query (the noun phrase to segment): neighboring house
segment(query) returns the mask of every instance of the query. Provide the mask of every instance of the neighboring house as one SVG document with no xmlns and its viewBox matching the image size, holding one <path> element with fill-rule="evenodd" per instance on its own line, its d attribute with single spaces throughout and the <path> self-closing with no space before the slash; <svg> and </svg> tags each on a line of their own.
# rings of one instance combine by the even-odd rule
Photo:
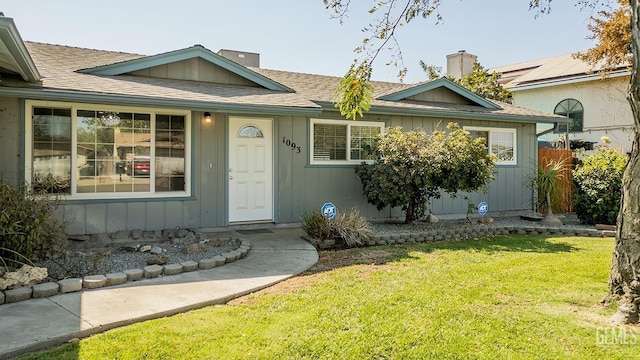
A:
<svg viewBox="0 0 640 360">
<path fill-rule="evenodd" d="M 357 206 L 369 218 L 401 218 L 400 208 L 379 211 L 367 203 L 353 166 L 366 159 L 362 149 L 389 126 L 431 131 L 452 121 L 488 139 L 489 150 L 503 154 L 488 194 L 470 194 L 471 202 L 487 201 L 491 212 L 517 212 L 530 209 L 532 195 L 524 185 L 536 155 L 535 124 L 565 121 L 553 115 L 486 100 L 445 79 L 411 85 L 375 82 L 375 102 L 362 120 L 345 120 L 334 107 L 333 96 L 339 77 L 334 77 L 260 69 L 258 54 L 227 51 L 216 54 L 199 45 L 153 56 L 86 49 L 22 41 L 11 18 L 0 17 L 0 127 L 0 172 L 4 180 L 16 185 L 55 178 L 61 186 L 57 188 L 67 201 L 61 214 L 67 222 L 69 234 L 102 233 L 126 229 L 209 228 L 250 223 L 297 223 L 305 212 L 318 209 L 330 200 L 342 211 Z M 466 214 L 467 200 L 445 197 L 432 203 L 434 214 Z"/>
<path fill-rule="evenodd" d="M 603 145 L 601 137 L 606 136 L 611 140 L 611 146 L 622 148 L 626 152 L 630 152 L 634 135 L 634 121 L 629 102 L 627 100 L 630 72 L 627 66 L 621 66 L 603 78 L 597 69 L 591 69 L 588 64 L 568 54 L 534 61 L 498 67 L 490 70 L 502 73 L 502 84 L 513 92 L 513 103 L 518 106 L 557 114 L 571 118 L 572 122 L 568 125 L 560 124 L 554 127 L 547 125 L 538 125 L 538 132 L 540 133 L 541 147 L 544 141 L 552 146 L 565 147 L 564 134 L 568 134 L 569 141 L 572 148 L 581 148 L 585 143 L 588 150 L 590 144 Z"/>
</svg>

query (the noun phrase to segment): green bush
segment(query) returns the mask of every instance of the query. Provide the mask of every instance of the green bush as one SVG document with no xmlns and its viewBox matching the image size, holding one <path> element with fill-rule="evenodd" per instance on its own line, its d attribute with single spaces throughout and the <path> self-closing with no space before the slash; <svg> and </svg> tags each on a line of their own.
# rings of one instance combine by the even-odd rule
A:
<svg viewBox="0 0 640 360">
<path fill-rule="evenodd" d="M 48 254 L 61 252 L 64 236 L 63 225 L 54 215 L 54 211 L 60 204 L 59 198 L 41 193 L 35 193 L 24 188 L 15 188 L 0 180 L 0 266 L 5 265 L 18 266 L 27 260 L 35 262 L 42 259 Z M 43 192 L 49 188 L 45 186 Z"/>
<path fill-rule="evenodd" d="M 486 138 L 472 138 L 470 133 L 462 129 L 458 124 L 450 123 L 445 131 L 437 130 L 430 134 L 423 131 L 404 131 L 398 127 L 387 128 L 384 134 L 379 135 L 372 149 L 373 163 L 362 163 L 356 167 L 356 172 L 363 185 L 363 191 L 369 203 L 375 205 L 379 211 L 388 206 L 401 207 L 405 214 L 405 223 L 410 223 L 425 215 L 430 200 L 438 198 L 445 192 L 454 198 L 460 192 L 472 192 L 487 189 L 489 182 L 495 177 L 493 172 L 495 157 L 489 154 L 486 147 Z"/>
<path fill-rule="evenodd" d="M 309 213 L 305 213 L 302 218 L 302 228 L 311 238 L 319 240 L 325 240 L 332 239 L 343 242 L 348 247 L 362 246 L 369 237 L 373 234 L 373 230 L 367 219 L 361 216 L 357 208 L 352 208 L 349 212 L 343 213 L 338 211 L 333 219 L 328 219 L 322 215 L 320 211 L 314 211 Z"/>
<path fill-rule="evenodd" d="M 595 154 L 586 157 L 578 164 L 573 172 L 574 184 L 574 210 L 582 223 L 589 224 L 615 224 L 619 213 L 623 173 L 628 159 L 617 150 L 610 148 L 599 149 Z"/>
</svg>

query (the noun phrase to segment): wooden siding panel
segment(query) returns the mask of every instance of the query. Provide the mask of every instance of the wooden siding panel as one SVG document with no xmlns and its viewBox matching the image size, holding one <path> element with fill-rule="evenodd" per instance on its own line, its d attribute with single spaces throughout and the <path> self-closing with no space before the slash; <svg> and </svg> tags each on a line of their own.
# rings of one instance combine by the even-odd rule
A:
<svg viewBox="0 0 640 360">
<path fill-rule="evenodd" d="M 168 70 L 168 66 L 166 65 L 161 65 L 159 66 L 153 67 L 149 69 L 149 76 L 153 77 L 162 78 L 168 78 L 169 73 Z"/>
<path fill-rule="evenodd" d="M 201 125 L 200 130 L 197 134 L 196 151 L 200 160 L 194 163 L 199 164 L 200 172 L 198 179 L 199 194 L 198 198 L 200 207 L 199 211 L 201 219 L 201 226 L 206 227 L 214 227 L 226 225 L 224 217 L 225 213 L 224 205 L 226 176 L 226 159 L 225 155 L 226 131 L 226 120 L 224 116 L 220 114 L 213 114 L 213 119 L 212 123 Z M 203 116 L 201 112 L 199 116 Z"/>
<path fill-rule="evenodd" d="M 275 212 L 277 221 L 288 222 L 294 222 L 294 209 L 297 205 L 294 194 L 294 176 L 293 171 L 295 155 L 304 156 L 304 153 L 296 154 L 282 142 L 285 138 L 291 140 L 297 138 L 293 135 L 295 130 L 292 118 L 288 116 L 286 117 L 280 117 L 277 121 L 278 124 L 276 133 L 275 146 L 276 162 L 278 165 L 277 171 L 278 177 L 276 185 L 276 200 L 277 207 Z"/>
<path fill-rule="evenodd" d="M 125 203 L 108 203 L 107 208 L 107 221 L 106 232 L 114 232 L 120 230 L 122 230 L 125 225 L 126 227 L 128 215 L 127 204 Z"/>
<path fill-rule="evenodd" d="M 215 181 L 214 185 L 216 190 L 216 196 L 215 201 L 213 204 L 215 210 L 214 217 L 216 226 L 223 226 L 227 225 L 227 205 L 226 200 L 228 168 L 227 149 L 227 130 L 228 124 L 225 120 L 225 116 L 216 116 L 216 121 L 219 117 L 224 121 L 216 122 L 215 142 L 216 144 L 216 162 L 213 167 L 217 172 L 215 175 Z"/>
<path fill-rule="evenodd" d="M 97 233 L 107 233 L 107 209 L 108 207 L 106 203 L 99 203 L 97 204 L 88 204 L 83 208 L 86 212 L 86 219 L 85 232 L 90 234 Z"/>
<path fill-rule="evenodd" d="M 146 220 L 147 216 L 146 215 L 147 207 L 145 202 L 134 202 L 130 203 L 127 203 L 127 211 L 128 215 L 127 220 L 127 229 L 135 229 L 148 230 L 147 227 Z"/>
<path fill-rule="evenodd" d="M 0 177 L 7 183 L 13 186 L 17 186 L 22 183 L 23 176 L 21 172 L 23 158 L 21 149 L 21 140 L 23 137 L 21 134 L 21 126 L 22 120 L 20 117 L 20 103 L 18 99 L 1 98 L 0 101 L 0 107 L 2 110 L 2 118 L 0 122 Z"/>
<path fill-rule="evenodd" d="M 171 63 L 167 65 L 167 70 L 168 78 L 173 79 L 188 79 L 188 77 L 186 73 L 185 68 L 186 64 L 190 61 L 187 61 L 183 62 Z M 190 79 L 188 80 L 192 80 L 194 79 Z"/>
<path fill-rule="evenodd" d="M 66 233 L 70 235 L 85 234 L 86 232 L 86 205 L 82 204 L 66 204 L 62 210 L 64 213 L 64 219 L 66 223 Z"/>
<path fill-rule="evenodd" d="M 147 205 L 146 216 L 147 228 L 150 229 L 159 230 L 167 228 L 165 225 L 165 219 L 164 202 L 148 202 Z"/>
<path fill-rule="evenodd" d="M 200 205 L 198 201 L 182 201 L 183 208 L 183 212 L 182 227 L 189 228 L 199 228 L 203 226 L 201 226 L 200 209 Z"/>
<path fill-rule="evenodd" d="M 213 82 L 223 84 L 230 84 L 231 73 L 221 68 L 216 68 L 214 74 L 214 78 Z"/>
<path fill-rule="evenodd" d="M 215 82 L 215 75 L 217 71 L 225 71 L 225 70 L 215 66 L 204 59 L 198 58 L 192 66 L 194 67 L 193 74 L 191 75 L 193 79 L 198 79 L 199 81 L 210 82 Z"/>
<path fill-rule="evenodd" d="M 145 68 L 147 69 L 143 69 L 132 72 L 130 74 L 134 75 L 139 76 L 149 77 L 151 73 L 150 68 Z"/>
<path fill-rule="evenodd" d="M 291 171 L 292 175 L 292 182 L 291 197 L 293 202 L 290 222 L 299 222 L 301 217 L 306 210 L 306 206 L 302 201 L 298 201 L 298 191 L 306 186 L 305 180 L 305 176 L 298 176 L 296 169 L 306 169 L 309 162 L 310 151 L 309 136 L 308 118 L 300 116 L 297 116 L 292 119 L 293 130 L 291 139 L 301 146 L 300 154 L 293 150 L 291 151 L 292 159 Z"/>
<path fill-rule="evenodd" d="M 182 227 L 183 225 L 182 219 L 183 219 L 183 201 L 169 201 L 164 203 L 165 212 L 164 217 L 165 215 L 165 228 L 171 228 Z"/>
</svg>

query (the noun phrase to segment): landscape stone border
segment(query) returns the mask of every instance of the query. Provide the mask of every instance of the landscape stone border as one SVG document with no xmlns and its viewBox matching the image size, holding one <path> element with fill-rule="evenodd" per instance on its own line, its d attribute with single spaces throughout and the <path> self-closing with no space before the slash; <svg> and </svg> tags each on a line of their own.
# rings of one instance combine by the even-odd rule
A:
<svg viewBox="0 0 640 360">
<path fill-rule="evenodd" d="M 439 241 L 447 239 L 453 240 L 475 238 L 480 238 L 511 235 L 515 234 L 522 235 L 528 234 L 533 235 L 547 235 L 570 236 L 595 237 L 611 237 L 615 236 L 615 231 L 569 227 L 551 227 L 539 225 L 525 226 L 503 225 L 505 226 L 477 227 L 466 227 L 462 226 L 453 228 L 447 228 L 413 231 L 409 230 L 391 234 L 375 234 L 367 239 L 362 246 L 368 246 L 413 243 Z M 335 248 L 341 246 L 334 239 L 322 240 L 306 238 L 308 241 L 317 248 L 322 250 Z"/>
<path fill-rule="evenodd" d="M 205 258 L 198 261 L 185 261 L 178 264 L 156 265 L 148 265 L 141 269 L 131 269 L 121 272 L 102 275 L 88 275 L 81 278 L 69 278 L 54 282 L 46 282 L 27 287 L 22 287 L 0 291 L 0 304 L 7 304 L 37 298 L 44 298 L 56 295 L 123 284 L 127 282 L 173 275 L 192 271 L 209 269 L 233 262 L 247 256 L 252 246 L 251 242 L 244 239 L 239 238 L 241 244 L 239 248 L 210 258 Z"/>
</svg>

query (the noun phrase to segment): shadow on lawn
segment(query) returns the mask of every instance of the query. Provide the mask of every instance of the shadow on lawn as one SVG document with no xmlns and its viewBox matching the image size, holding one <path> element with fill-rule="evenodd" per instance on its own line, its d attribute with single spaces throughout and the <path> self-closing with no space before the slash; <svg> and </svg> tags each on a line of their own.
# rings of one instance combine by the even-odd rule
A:
<svg viewBox="0 0 640 360">
<path fill-rule="evenodd" d="M 438 241 L 425 243 L 402 244 L 319 251 L 319 262 L 303 274 L 313 274 L 354 265 L 380 265 L 404 259 L 415 258 L 409 253 L 417 251 L 427 253 L 432 253 L 439 250 L 450 251 L 474 251 L 491 254 L 503 252 L 552 253 L 574 252 L 581 249 L 570 244 L 557 241 L 550 241 L 554 237 L 541 235 L 522 235 L 518 236 L 505 236 L 488 238 Z"/>
</svg>

